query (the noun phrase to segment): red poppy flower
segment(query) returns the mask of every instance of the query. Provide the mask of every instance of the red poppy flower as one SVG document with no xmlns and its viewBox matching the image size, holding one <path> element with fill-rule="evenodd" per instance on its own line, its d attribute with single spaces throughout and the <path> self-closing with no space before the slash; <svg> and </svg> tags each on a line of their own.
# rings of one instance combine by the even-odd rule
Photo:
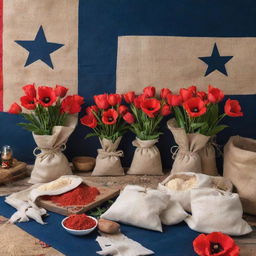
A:
<svg viewBox="0 0 256 256">
<path fill-rule="evenodd" d="M 186 110 L 189 115 L 189 116 L 193 117 L 197 117 L 202 115 L 205 114 L 207 109 L 206 108 L 205 104 L 201 98 L 197 97 L 193 97 L 184 102 L 183 105 L 184 109 Z"/>
<path fill-rule="evenodd" d="M 108 97 L 108 102 L 111 106 L 115 106 L 119 104 L 121 104 L 122 98 L 123 97 L 119 94 L 109 94 Z"/>
<path fill-rule="evenodd" d="M 35 99 L 29 96 L 23 96 L 20 98 L 21 104 L 24 108 L 25 108 L 29 110 L 34 110 L 36 108 L 36 104 Z"/>
<path fill-rule="evenodd" d="M 72 96 L 68 96 L 62 101 L 61 106 L 61 112 L 66 112 L 64 113 L 72 114 L 79 113 L 81 110 L 81 106 L 84 102 L 84 98 L 78 95 L 70 95 Z"/>
<path fill-rule="evenodd" d="M 64 98 L 66 96 L 67 92 L 69 89 L 65 87 L 58 85 L 57 84 L 55 90 L 55 94 L 57 97 Z"/>
<path fill-rule="evenodd" d="M 150 98 L 155 96 L 155 87 L 147 86 L 149 87 L 146 87 L 143 89 L 143 93 L 145 97 L 149 97 Z"/>
<path fill-rule="evenodd" d="M 96 104 L 99 107 L 97 108 L 103 109 L 107 109 L 109 106 L 108 99 L 108 95 L 106 94 L 99 94 L 101 95 L 96 95 L 94 96 L 94 100 Z"/>
<path fill-rule="evenodd" d="M 198 91 L 197 94 L 197 96 L 201 98 L 205 103 L 208 103 L 208 96 L 206 92 L 202 91 Z"/>
<path fill-rule="evenodd" d="M 160 93 L 160 97 L 163 99 L 166 99 L 168 94 L 169 94 L 173 93 L 167 88 L 162 88 Z"/>
<path fill-rule="evenodd" d="M 53 105 L 57 98 L 55 94 L 55 92 L 53 88 L 46 86 L 42 86 L 38 87 L 38 100 L 39 104 L 40 104 L 45 107 L 49 107 L 49 106 Z"/>
<path fill-rule="evenodd" d="M 25 95 L 33 98 L 36 98 L 36 92 L 35 85 L 33 84 L 29 84 L 22 87 L 22 88 L 25 93 Z"/>
<path fill-rule="evenodd" d="M 239 103 L 239 101 L 235 100 L 228 99 L 225 104 L 224 108 L 225 112 L 228 116 L 235 117 L 243 116 L 243 112 L 241 112 L 241 107 Z"/>
<path fill-rule="evenodd" d="M 141 102 L 146 99 L 145 95 L 143 94 L 142 94 L 138 96 L 134 99 L 133 103 L 136 108 L 140 109 L 141 107 Z"/>
<path fill-rule="evenodd" d="M 8 113 L 15 114 L 20 114 L 22 112 L 22 108 L 16 103 L 13 103 L 10 108 L 9 107 Z"/>
<path fill-rule="evenodd" d="M 92 112 L 97 113 L 99 109 L 98 108 L 96 105 L 93 105 L 86 108 L 86 113 L 90 115 L 91 114 L 92 114 L 94 113 Z"/>
<path fill-rule="evenodd" d="M 89 115 L 91 114 L 87 115 L 86 115 L 80 119 L 80 120 L 82 124 L 91 128 L 95 128 L 97 125 L 97 120 L 94 115 Z"/>
<path fill-rule="evenodd" d="M 196 96 L 197 92 L 197 87 L 193 85 L 191 87 L 190 85 L 187 89 L 191 91 L 192 91 L 193 96 Z"/>
<path fill-rule="evenodd" d="M 135 98 L 135 92 L 133 91 L 131 91 L 125 94 L 123 94 L 124 100 L 129 104 L 133 102 Z"/>
<path fill-rule="evenodd" d="M 214 232 L 207 235 L 203 234 L 200 234 L 193 242 L 193 247 L 195 252 L 200 256 L 238 256 L 240 251 L 239 247 L 237 246 L 232 238 L 220 232 Z"/>
<path fill-rule="evenodd" d="M 212 87 L 210 84 L 208 87 L 208 98 L 209 102 L 213 103 L 217 103 L 221 101 L 224 97 L 224 94 L 220 89 Z"/>
<path fill-rule="evenodd" d="M 187 89 L 185 88 L 181 88 L 180 91 L 180 95 L 182 98 L 183 102 L 184 102 L 193 97 L 194 93 L 194 89 L 195 88 L 191 87 Z"/>
<path fill-rule="evenodd" d="M 168 94 L 167 97 L 167 101 L 170 106 L 178 106 L 182 105 L 182 97 L 180 95 Z"/>
<path fill-rule="evenodd" d="M 141 101 L 141 108 L 143 112 L 147 114 L 148 117 L 153 118 L 154 118 L 158 111 L 160 110 L 161 106 L 160 101 L 154 98 L 147 98 Z"/>
<path fill-rule="evenodd" d="M 163 105 L 160 113 L 162 116 L 166 116 L 170 114 L 171 112 L 170 106 L 168 104 L 164 104 L 166 105 Z"/>
<path fill-rule="evenodd" d="M 118 116 L 118 115 L 117 111 L 113 109 L 109 109 L 109 110 L 103 112 L 102 117 L 102 121 L 104 124 L 111 125 L 116 123 Z"/>
<path fill-rule="evenodd" d="M 129 112 L 125 113 L 127 114 L 124 114 L 123 118 L 126 122 L 130 124 L 134 123 L 135 120 L 134 115 Z"/>
<path fill-rule="evenodd" d="M 128 113 L 128 107 L 124 105 L 120 105 L 118 109 L 118 113 L 121 115 L 124 115 L 127 111 Z"/>
</svg>

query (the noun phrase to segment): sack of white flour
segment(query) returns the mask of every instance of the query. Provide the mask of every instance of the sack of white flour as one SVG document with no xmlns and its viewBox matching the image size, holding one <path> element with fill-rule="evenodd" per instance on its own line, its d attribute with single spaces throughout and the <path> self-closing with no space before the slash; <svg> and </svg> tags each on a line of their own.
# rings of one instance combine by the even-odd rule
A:
<svg viewBox="0 0 256 256">
<path fill-rule="evenodd" d="M 205 187 L 212 188 L 212 187 L 221 189 L 227 191 L 232 191 L 232 186 L 231 182 L 227 179 L 220 177 L 209 176 L 204 174 L 189 172 L 182 173 L 172 174 L 166 178 L 163 182 L 159 183 L 158 189 L 165 192 L 170 195 L 172 200 L 179 202 L 183 208 L 187 211 L 191 211 L 191 199 L 190 194 L 192 189 L 197 188 L 203 188 Z"/>
<path fill-rule="evenodd" d="M 205 147 L 210 138 L 211 137 L 196 133 L 186 133 L 185 129 L 179 128 L 174 117 L 167 122 L 168 127 L 172 133 L 175 140 L 178 146 L 174 146 L 171 150 L 173 155 L 172 157 L 174 161 L 171 172 L 172 174 L 180 172 L 191 172 L 202 173 L 202 168 L 201 159 L 199 153 L 200 150 Z M 177 148 L 174 152 L 173 148 Z"/>
<path fill-rule="evenodd" d="M 37 135 L 33 134 L 34 139 L 37 145 L 34 151 L 36 158 L 29 182 L 33 184 L 50 182 L 58 178 L 63 175 L 67 175 L 72 174 L 72 170 L 66 157 L 63 153 L 66 147 L 67 140 L 74 130 L 76 126 L 77 122 L 77 115 L 73 116 L 70 116 L 68 122 L 67 126 L 56 126 L 53 128 L 52 135 Z"/>
<path fill-rule="evenodd" d="M 102 218 L 120 222 L 131 225 L 143 228 L 162 232 L 162 227 L 161 222 L 167 225 L 175 224 L 180 222 L 184 220 L 188 215 L 184 211 L 179 204 L 170 201 L 170 196 L 163 192 L 134 185 L 127 185 L 121 193 L 115 202 L 101 217 Z"/>
<path fill-rule="evenodd" d="M 82 178 L 77 176 L 71 175 L 67 175 L 59 178 L 51 182 L 43 184 L 36 184 L 27 189 L 10 195 L 5 198 L 5 202 L 15 208 L 17 211 L 11 216 L 10 221 L 12 223 L 17 222 L 25 222 L 29 221 L 29 218 L 33 219 L 41 224 L 45 224 L 42 218 L 42 216 L 46 214 L 46 210 L 37 206 L 36 199 L 41 196 L 46 195 L 58 195 L 69 191 L 79 186 L 83 182 Z"/>
<path fill-rule="evenodd" d="M 191 192 L 191 210 L 192 216 L 185 219 L 185 221 L 191 229 L 202 233 L 221 232 L 231 235 L 239 236 L 240 235 L 244 235 L 250 233 L 252 230 L 248 223 L 242 219 L 243 212 L 241 203 L 238 194 L 234 193 L 226 192 L 215 189 L 207 188 L 202 188 L 200 189 L 193 189 Z"/>
</svg>

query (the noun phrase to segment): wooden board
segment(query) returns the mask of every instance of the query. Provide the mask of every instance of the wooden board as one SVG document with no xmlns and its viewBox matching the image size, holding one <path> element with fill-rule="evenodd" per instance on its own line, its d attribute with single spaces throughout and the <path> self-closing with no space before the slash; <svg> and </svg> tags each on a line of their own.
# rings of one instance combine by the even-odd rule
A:
<svg viewBox="0 0 256 256">
<path fill-rule="evenodd" d="M 27 168 L 26 170 L 27 165 L 26 163 L 18 161 L 15 158 L 13 162 L 13 167 L 8 169 L 6 169 L 0 168 L 0 184 L 7 183 L 24 177 L 27 176 Z"/>
<path fill-rule="evenodd" d="M 96 207 L 112 198 L 113 198 L 119 195 L 120 191 L 119 189 L 116 189 L 100 186 L 101 187 L 95 186 L 100 192 L 100 194 L 96 197 L 95 201 L 89 204 L 82 206 L 60 206 L 50 201 L 41 199 L 40 197 L 37 201 L 37 204 L 41 207 L 42 207 L 49 211 L 55 212 L 59 214 L 67 216 L 71 214 L 77 214 L 86 212 Z"/>
</svg>

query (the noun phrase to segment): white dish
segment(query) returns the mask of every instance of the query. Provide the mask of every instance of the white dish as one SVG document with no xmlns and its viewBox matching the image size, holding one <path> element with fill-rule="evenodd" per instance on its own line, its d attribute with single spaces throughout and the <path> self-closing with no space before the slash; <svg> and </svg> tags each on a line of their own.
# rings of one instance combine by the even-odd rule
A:
<svg viewBox="0 0 256 256">
<path fill-rule="evenodd" d="M 63 228 L 69 233 L 74 235 L 79 236 L 87 235 L 93 231 L 97 226 L 98 224 L 98 220 L 96 218 L 89 216 L 88 217 L 92 219 L 96 222 L 96 223 L 94 227 L 89 229 L 81 230 L 76 230 L 68 228 L 64 225 L 65 220 L 69 218 L 69 217 L 64 218 L 61 223 Z"/>
</svg>

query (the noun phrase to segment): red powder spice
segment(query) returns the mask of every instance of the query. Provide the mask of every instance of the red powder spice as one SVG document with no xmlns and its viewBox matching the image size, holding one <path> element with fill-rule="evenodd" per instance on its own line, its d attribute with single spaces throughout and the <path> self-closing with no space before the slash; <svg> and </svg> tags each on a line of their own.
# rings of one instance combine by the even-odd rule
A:
<svg viewBox="0 0 256 256">
<path fill-rule="evenodd" d="M 65 193 L 58 195 L 48 196 L 44 196 L 43 199 L 45 200 L 49 200 L 60 206 L 72 206 L 74 205 L 79 206 L 86 205 L 94 201 L 96 197 L 96 196 L 100 194 L 99 190 L 95 187 L 91 187 L 84 184 L 80 185 L 74 189 Z"/>
<path fill-rule="evenodd" d="M 92 228 L 96 225 L 96 221 L 89 217 L 85 214 L 72 214 L 74 215 L 70 215 L 69 218 L 64 221 L 64 226 L 70 229 L 79 230 L 83 230 Z"/>
</svg>

